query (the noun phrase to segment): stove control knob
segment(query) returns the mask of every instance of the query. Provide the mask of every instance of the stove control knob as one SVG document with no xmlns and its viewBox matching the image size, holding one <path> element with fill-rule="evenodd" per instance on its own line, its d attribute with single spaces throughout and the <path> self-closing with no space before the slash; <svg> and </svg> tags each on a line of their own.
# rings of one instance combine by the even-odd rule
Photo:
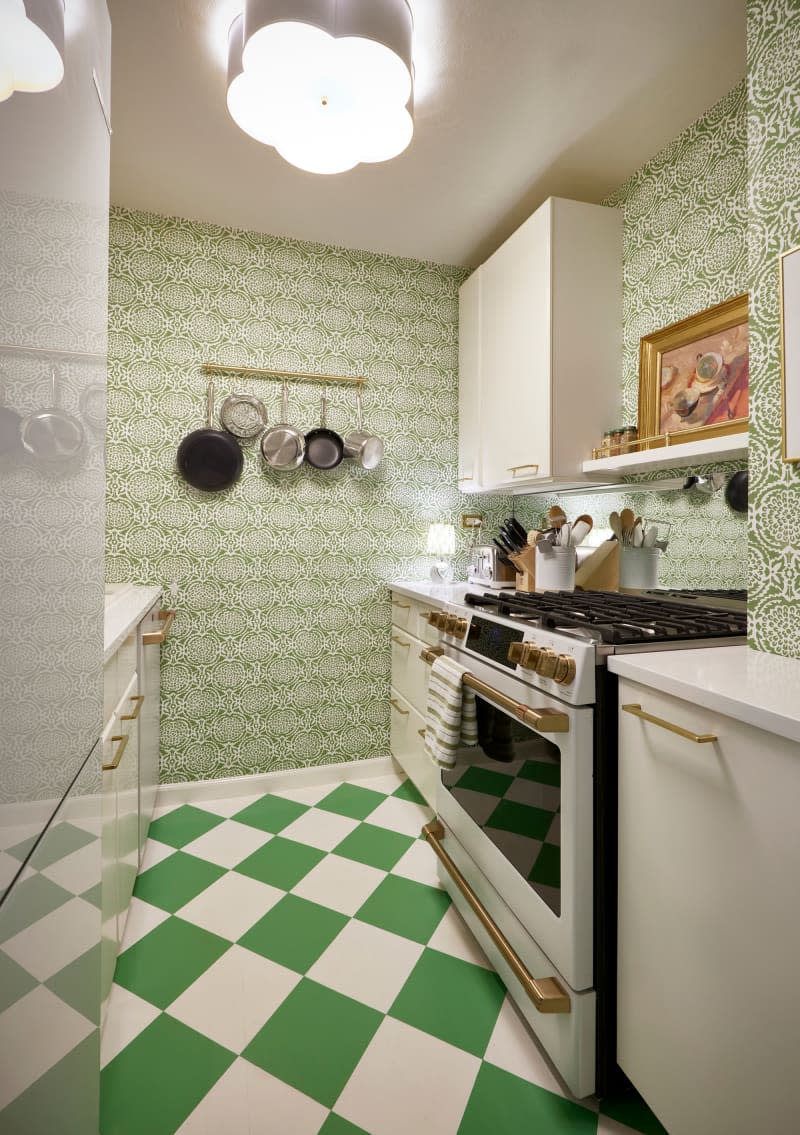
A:
<svg viewBox="0 0 800 1135">
<path fill-rule="evenodd" d="M 576 664 L 574 658 L 568 655 L 558 655 L 556 669 L 554 676 L 554 680 L 559 684 L 568 685 L 574 682 L 576 674 Z"/>
<path fill-rule="evenodd" d="M 436 629 L 443 630 L 447 617 L 446 612 L 434 612 L 429 618 L 430 624 Z"/>
<path fill-rule="evenodd" d="M 520 664 L 522 659 L 524 650 L 527 644 L 520 642 L 515 642 L 510 645 L 507 656 L 509 662 L 517 664 Z"/>
<path fill-rule="evenodd" d="M 464 636 L 468 630 L 469 624 L 467 618 L 459 617 L 455 633 L 460 637 Z"/>
<path fill-rule="evenodd" d="M 558 657 L 553 649 L 547 648 L 541 648 L 535 669 L 540 676 L 552 679 L 555 675 L 558 662 Z"/>
<path fill-rule="evenodd" d="M 541 653 L 541 649 L 533 643 L 528 643 L 524 645 L 522 658 L 520 664 L 523 669 L 536 671 L 538 664 L 539 657 Z"/>
</svg>

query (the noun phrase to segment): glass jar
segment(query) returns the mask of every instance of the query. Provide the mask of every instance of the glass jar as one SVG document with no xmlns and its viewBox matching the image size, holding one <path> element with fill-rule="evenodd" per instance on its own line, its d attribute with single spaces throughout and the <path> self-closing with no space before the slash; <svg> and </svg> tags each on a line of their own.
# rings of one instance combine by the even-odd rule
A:
<svg viewBox="0 0 800 1135">
<path fill-rule="evenodd" d="M 631 426 L 627 426 L 622 429 L 621 446 L 620 452 L 625 453 L 636 452 L 638 449 L 638 431 L 637 427 Z"/>
<path fill-rule="evenodd" d="M 610 456 L 616 456 L 620 454 L 621 450 L 623 431 L 620 429 L 616 429 L 610 432 Z"/>
</svg>

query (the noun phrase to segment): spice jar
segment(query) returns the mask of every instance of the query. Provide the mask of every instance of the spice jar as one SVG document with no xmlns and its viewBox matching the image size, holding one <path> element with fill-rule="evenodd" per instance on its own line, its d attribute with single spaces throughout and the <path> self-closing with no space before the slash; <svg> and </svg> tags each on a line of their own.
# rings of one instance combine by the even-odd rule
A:
<svg viewBox="0 0 800 1135">
<path fill-rule="evenodd" d="M 610 432 L 610 445 L 609 456 L 615 456 L 619 455 L 621 451 L 623 431 L 622 429 L 616 429 Z"/>
<path fill-rule="evenodd" d="M 638 429 L 634 426 L 625 426 L 622 431 L 620 453 L 636 452 L 638 448 Z"/>
<path fill-rule="evenodd" d="M 599 453 L 601 457 L 607 457 L 611 455 L 612 436 L 611 431 L 606 431 L 603 435 Z"/>
</svg>

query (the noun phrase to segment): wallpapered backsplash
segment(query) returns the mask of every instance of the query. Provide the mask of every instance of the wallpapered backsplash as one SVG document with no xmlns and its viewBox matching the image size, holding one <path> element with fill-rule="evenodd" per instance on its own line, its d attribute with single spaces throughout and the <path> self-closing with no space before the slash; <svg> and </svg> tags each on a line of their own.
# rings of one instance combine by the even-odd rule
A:
<svg viewBox="0 0 800 1135">
<path fill-rule="evenodd" d="M 163 656 L 162 779 L 170 781 L 232 775 L 386 755 L 389 743 L 390 608 L 385 584 L 392 579 L 425 577 L 433 558 L 423 555 L 430 521 L 458 522 L 461 511 L 479 503 L 456 490 L 457 429 L 457 293 L 464 271 L 114 209 L 111 220 L 107 554 L 109 579 L 160 585 L 180 614 Z M 255 446 L 246 447 L 244 477 L 231 491 L 211 497 L 189 488 L 173 470 L 180 437 L 203 423 L 205 380 L 199 370 L 204 361 L 366 376 L 365 423 L 386 440 L 386 460 L 371 474 L 347 462 L 327 474 L 305 466 L 290 474 L 267 470 Z M 320 388 L 298 383 L 290 389 L 290 419 L 303 429 L 318 424 Z M 278 385 L 232 379 L 218 381 L 217 404 L 230 389 L 244 388 L 265 398 L 271 423 L 280 419 Z M 329 424 L 343 432 L 354 425 L 353 391 L 330 387 Z M 494 498 L 478 504 L 490 524 L 505 514 L 506 500 Z M 466 540 L 455 565 L 464 572 Z"/>
<path fill-rule="evenodd" d="M 800 656 L 800 467 L 781 461 L 781 403 L 778 254 L 800 244 L 800 4 L 797 0 L 750 0 L 748 7 L 748 88 L 749 272 L 751 283 L 751 418 L 749 592 L 751 608 L 750 631 L 752 644 L 760 649 L 796 657 Z"/>
</svg>

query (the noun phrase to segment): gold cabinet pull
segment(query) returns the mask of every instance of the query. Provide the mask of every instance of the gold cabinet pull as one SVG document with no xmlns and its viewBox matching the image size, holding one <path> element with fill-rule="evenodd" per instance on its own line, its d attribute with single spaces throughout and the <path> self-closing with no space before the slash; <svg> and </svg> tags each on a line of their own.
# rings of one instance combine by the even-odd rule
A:
<svg viewBox="0 0 800 1135">
<path fill-rule="evenodd" d="M 518 471 L 528 469 L 534 469 L 538 475 L 539 467 L 539 463 L 530 463 L 512 467 L 508 467 L 507 471 L 511 472 L 514 477 Z"/>
<path fill-rule="evenodd" d="M 112 743 L 118 743 L 118 747 L 113 757 L 111 762 L 102 765 L 102 771 L 114 771 L 119 765 L 126 748 L 129 738 L 128 734 L 122 735 L 115 735 L 110 738 Z"/>
<path fill-rule="evenodd" d="M 392 605 L 401 609 L 408 610 L 412 609 L 410 604 L 404 604 L 394 600 L 392 600 Z"/>
<path fill-rule="evenodd" d="M 390 701 L 391 706 L 400 714 L 404 716 L 409 716 L 409 711 L 404 710 L 399 704 L 397 700 L 392 698 Z"/>
<path fill-rule="evenodd" d="M 640 704 L 624 704 L 621 709 L 627 713 L 675 734 L 694 743 L 701 744 L 712 743 L 718 740 L 717 735 L 712 733 L 698 734 L 653 715 L 643 710 Z"/>
<path fill-rule="evenodd" d="M 136 704 L 132 713 L 121 716 L 120 720 L 125 721 L 132 721 L 137 719 L 139 715 L 145 699 L 144 695 L 133 695 L 128 699 Z"/>
<path fill-rule="evenodd" d="M 532 1002 L 539 1012 L 554 1014 L 568 1014 L 571 1010 L 570 998 L 556 978 L 534 978 L 511 945 L 497 926 L 484 906 L 449 855 L 440 844 L 445 835 L 445 828 L 437 819 L 423 827 L 422 832 L 426 840 L 460 891 Z"/>
<path fill-rule="evenodd" d="M 471 473 L 470 475 L 462 476 L 457 479 L 457 483 L 461 483 L 467 481 L 473 480 L 473 476 Z"/>
<path fill-rule="evenodd" d="M 404 648 L 410 648 L 410 642 L 405 642 L 396 636 L 392 635 L 392 642 L 393 642 Z"/>
<path fill-rule="evenodd" d="M 424 738 L 426 734 L 426 730 L 427 729 L 423 728 L 417 731 L 419 736 L 423 738 Z"/>
<path fill-rule="evenodd" d="M 144 645 L 158 645 L 163 644 L 166 640 L 177 614 L 177 610 L 162 610 L 158 612 L 158 617 L 162 622 L 161 630 L 154 632 L 145 632 L 142 636 L 142 641 Z"/>
</svg>

